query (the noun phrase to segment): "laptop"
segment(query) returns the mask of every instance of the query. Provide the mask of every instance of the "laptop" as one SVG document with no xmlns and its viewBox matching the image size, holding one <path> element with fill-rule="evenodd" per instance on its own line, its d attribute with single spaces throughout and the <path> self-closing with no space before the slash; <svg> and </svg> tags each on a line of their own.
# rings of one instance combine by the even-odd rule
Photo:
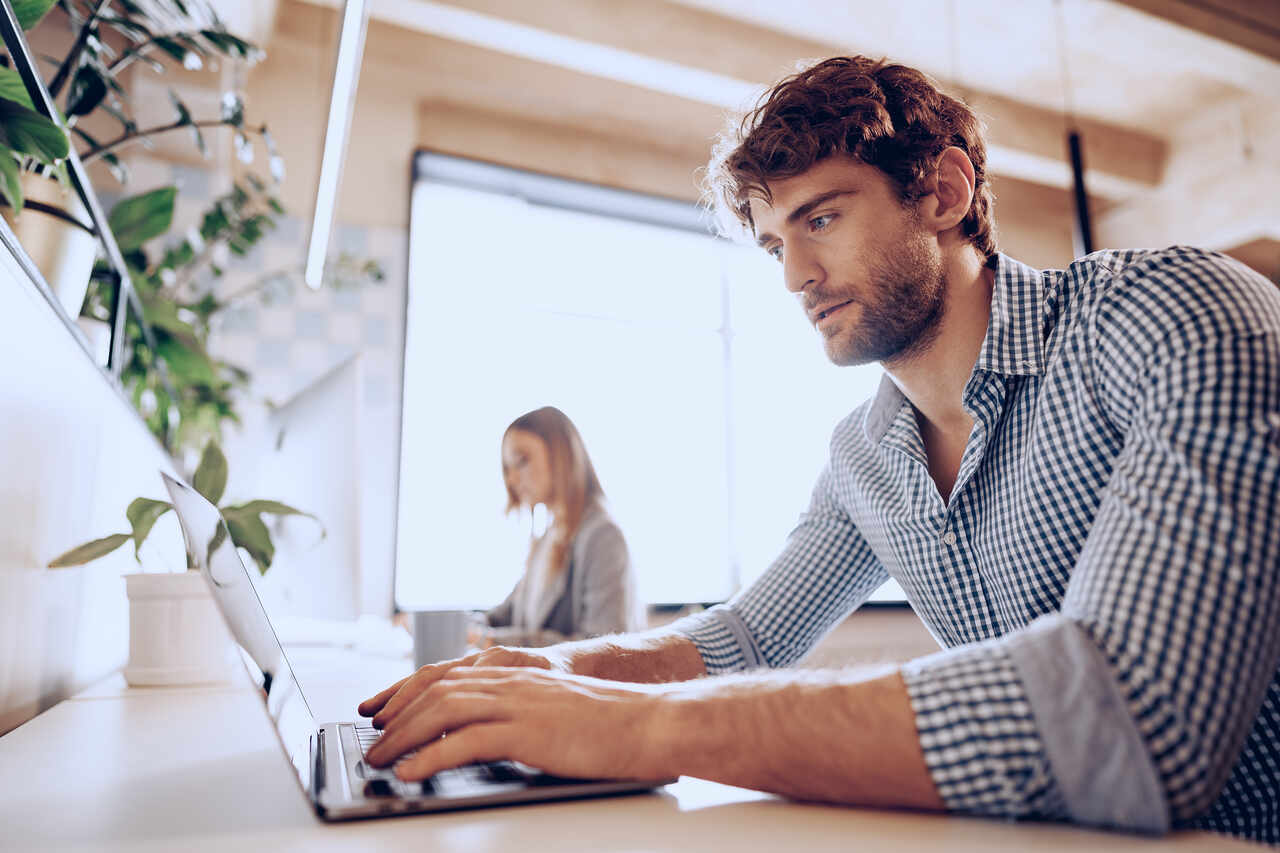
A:
<svg viewBox="0 0 1280 853">
<path fill-rule="evenodd" d="M 517 762 L 504 761 L 470 765 L 442 772 L 420 783 L 400 781 L 388 768 L 373 768 L 364 762 L 364 753 L 381 734 L 366 723 L 343 721 L 317 724 L 242 560 L 232 542 L 219 510 L 192 488 L 162 472 L 191 557 L 208 582 L 215 601 L 235 641 L 302 790 L 321 819 L 332 821 L 650 791 L 666 782 L 571 779 L 548 774 Z"/>
</svg>

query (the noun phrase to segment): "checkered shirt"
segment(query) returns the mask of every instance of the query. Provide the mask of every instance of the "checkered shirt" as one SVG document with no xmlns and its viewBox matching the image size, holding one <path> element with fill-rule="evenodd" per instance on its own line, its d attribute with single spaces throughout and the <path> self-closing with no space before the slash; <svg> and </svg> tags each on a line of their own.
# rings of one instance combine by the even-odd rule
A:
<svg viewBox="0 0 1280 853">
<path fill-rule="evenodd" d="M 997 816 L 1064 819 L 1157 832 L 1173 826 L 1206 828 L 1277 843 L 1280 836 L 1280 290 L 1233 260 L 1195 248 L 1094 252 L 1063 270 L 1039 271 L 999 255 L 988 331 L 962 400 L 974 423 L 949 503 L 931 480 L 913 408 L 887 376 L 878 393 L 835 427 L 826 468 L 781 555 L 755 583 L 728 602 L 672 626 L 698 646 L 709 673 L 793 665 L 888 578 L 895 578 L 944 650 L 902 667 L 926 762 L 944 802 L 953 810 Z"/>
</svg>

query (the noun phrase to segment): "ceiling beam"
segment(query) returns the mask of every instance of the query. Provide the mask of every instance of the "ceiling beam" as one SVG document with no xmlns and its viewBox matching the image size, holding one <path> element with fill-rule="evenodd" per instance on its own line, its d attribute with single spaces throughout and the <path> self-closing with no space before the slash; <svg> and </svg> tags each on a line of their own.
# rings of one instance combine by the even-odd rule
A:
<svg viewBox="0 0 1280 853">
<path fill-rule="evenodd" d="M 1280 3 L 1251 0 L 1113 0 L 1113 1 L 1219 40 L 1232 44 L 1274 61 L 1280 61 Z"/>
<path fill-rule="evenodd" d="M 574 75 L 587 90 L 595 90 L 588 77 L 664 95 L 670 114 L 650 113 L 650 138 L 682 135 L 674 126 L 693 104 L 715 107 L 711 133 L 721 125 L 723 112 L 740 110 L 770 80 L 809 59 L 840 53 L 840 49 L 676 4 L 649 0 L 563 0 L 553 3 L 509 3 L 498 0 L 452 0 L 447 4 L 426 0 L 372 0 L 372 18 L 398 28 L 465 45 L 499 56 L 487 76 L 496 80 L 504 65 L 521 71 L 501 84 L 512 111 L 524 113 L 529 103 L 542 102 L 548 120 L 560 120 L 558 113 L 580 111 L 583 103 L 572 85 L 552 93 L 534 92 L 529 63 L 557 67 Z M 1061 113 L 982 93 L 972 93 L 969 99 L 989 121 L 989 163 L 991 172 L 1060 189 L 1071 185 Z M 1085 160 L 1091 192 L 1112 200 L 1122 200 L 1148 191 L 1159 183 L 1167 148 L 1158 137 L 1099 122 L 1085 122 L 1081 128 L 1085 143 Z M 696 122 L 696 136 L 708 140 L 707 119 Z M 312 5 L 333 8 L 339 0 L 304 0 Z M 607 100 L 598 107 L 600 121 L 610 121 Z M 488 103 L 485 111 L 502 111 L 501 104 Z M 562 108 L 554 104 L 557 95 L 567 102 Z M 510 56 L 514 63 L 502 63 L 500 55 Z"/>
</svg>

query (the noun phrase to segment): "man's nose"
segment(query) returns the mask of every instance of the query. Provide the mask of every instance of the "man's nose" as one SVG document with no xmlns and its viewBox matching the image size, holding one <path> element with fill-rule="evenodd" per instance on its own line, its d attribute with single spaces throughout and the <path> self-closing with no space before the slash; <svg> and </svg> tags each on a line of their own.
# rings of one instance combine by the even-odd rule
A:
<svg viewBox="0 0 1280 853">
<path fill-rule="evenodd" d="M 801 249 L 785 251 L 783 257 L 784 281 L 786 288 L 793 293 L 802 293 L 812 285 L 821 282 L 825 275 L 824 271 L 814 255 Z"/>
</svg>

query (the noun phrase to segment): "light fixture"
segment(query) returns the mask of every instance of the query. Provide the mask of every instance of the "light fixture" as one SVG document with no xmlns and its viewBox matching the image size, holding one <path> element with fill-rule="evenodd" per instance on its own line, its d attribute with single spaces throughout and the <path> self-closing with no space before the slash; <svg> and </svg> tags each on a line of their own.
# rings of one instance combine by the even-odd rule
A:
<svg viewBox="0 0 1280 853">
<path fill-rule="evenodd" d="M 332 232 L 337 195 L 352 115 L 365 38 L 367 15 L 365 0 L 345 0 L 330 102 L 314 211 L 303 279 L 311 289 L 316 290 L 321 287 L 329 239 Z"/>
</svg>

